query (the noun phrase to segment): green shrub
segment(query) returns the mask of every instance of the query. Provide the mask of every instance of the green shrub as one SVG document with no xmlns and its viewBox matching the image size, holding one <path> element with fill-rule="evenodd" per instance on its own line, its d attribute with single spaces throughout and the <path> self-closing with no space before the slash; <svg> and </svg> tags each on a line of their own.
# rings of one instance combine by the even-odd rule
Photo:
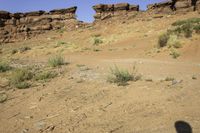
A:
<svg viewBox="0 0 200 133">
<path fill-rule="evenodd" d="M 57 46 L 61 46 L 66 44 L 66 42 L 62 41 L 58 41 L 57 44 Z"/>
<path fill-rule="evenodd" d="M 140 77 L 138 76 L 134 76 L 134 74 L 132 74 L 127 70 L 119 69 L 116 65 L 114 68 L 110 68 L 110 74 L 107 79 L 108 82 L 112 83 L 116 83 L 120 86 L 123 85 L 127 85 L 128 80 L 129 81 L 131 81 L 135 80 L 135 81 L 140 79 Z"/>
<path fill-rule="evenodd" d="M 2 62 L 0 62 L 0 72 L 5 72 L 11 69 L 11 68 L 8 63 Z"/>
<path fill-rule="evenodd" d="M 182 29 L 184 34 L 186 38 L 192 37 L 193 28 L 191 24 L 190 23 L 186 23 L 186 24 L 182 26 Z"/>
<path fill-rule="evenodd" d="M 181 55 L 178 53 L 179 52 L 173 49 L 171 49 L 170 55 L 175 59 L 179 57 Z"/>
<path fill-rule="evenodd" d="M 170 35 L 167 45 L 170 47 L 177 48 L 181 48 L 182 46 L 182 45 L 178 39 L 177 35 Z"/>
<path fill-rule="evenodd" d="M 33 77 L 33 73 L 31 72 L 27 69 L 20 68 L 22 69 L 17 69 L 12 73 L 11 78 L 11 82 L 14 84 L 28 80 L 32 79 Z"/>
<path fill-rule="evenodd" d="M 189 18 L 191 19 L 183 20 L 179 20 L 171 24 L 174 26 L 181 26 L 187 23 L 195 24 L 199 24 L 200 22 L 200 18 Z"/>
<path fill-rule="evenodd" d="M 170 34 L 166 33 L 159 36 L 158 44 L 158 47 L 162 47 L 166 46 L 169 39 L 169 35 Z"/>
<path fill-rule="evenodd" d="M 26 89 L 30 87 L 31 85 L 29 83 L 25 82 L 18 82 L 20 83 L 16 83 L 15 86 L 16 88 L 21 89 Z"/>
<path fill-rule="evenodd" d="M 58 55 L 57 56 L 49 58 L 48 63 L 51 67 L 55 67 L 60 66 L 66 64 L 64 62 L 64 58 L 62 56 Z"/>
<path fill-rule="evenodd" d="M 198 34 L 200 34 L 200 23 L 198 26 L 197 24 L 194 28 L 195 32 Z"/>
<path fill-rule="evenodd" d="M 98 37 L 94 37 L 94 41 L 93 45 L 98 45 L 104 42 L 103 41 L 102 39 Z"/>
<path fill-rule="evenodd" d="M 12 74 L 10 79 L 10 83 L 16 87 L 17 88 L 21 89 L 25 88 L 30 87 L 30 86 L 31 85 L 24 81 L 26 81 L 31 80 L 33 77 L 33 73 L 31 72 L 27 69 L 26 69 L 20 68 L 22 69 L 16 69 Z"/>
<path fill-rule="evenodd" d="M 49 71 L 40 73 L 39 74 L 35 76 L 35 80 L 44 80 L 51 79 L 57 76 L 58 75 L 54 72 L 50 72 Z"/>
</svg>

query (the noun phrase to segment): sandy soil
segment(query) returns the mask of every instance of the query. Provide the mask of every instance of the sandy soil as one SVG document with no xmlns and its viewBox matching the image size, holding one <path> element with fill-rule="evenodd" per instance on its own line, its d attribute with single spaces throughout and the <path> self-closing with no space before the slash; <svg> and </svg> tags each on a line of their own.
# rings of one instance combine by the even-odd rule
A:
<svg viewBox="0 0 200 133">
<path fill-rule="evenodd" d="M 111 24 L 101 24 L 84 29 L 77 29 L 76 31 L 60 33 L 58 32 L 52 32 L 18 43 L 1 45 L 2 52 L 0 55 L 1 60 L 9 59 L 14 67 L 38 65 L 47 67 L 47 62 L 49 57 L 59 54 L 63 55 L 70 64 L 57 68 L 53 69 L 60 73 L 56 78 L 52 79 L 48 82 L 36 83 L 30 89 L 21 90 L 14 88 L 0 86 L 0 91 L 5 93 L 8 97 L 7 101 L 0 104 L 0 133 L 37 133 L 41 132 L 64 133 L 176 133 L 174 125 L 176 121 L 182 120 L 188 123 L 192 127 L 193 133 L 200 133 L 200 127 L 200 48 L 199 44 L 200 40 L 200 35 L 195 35 L 190 39 L 182 39 L 183 47 L 177 50 L 182 54 L 179 58 L 174 59 L 169 55 L 170 51 L 168 48 L 159 49 L 155 48 L 157 41 L 159 35 L 167 30 L 174 21 L 181 19 L 190 18 L 200 16 L 196 13 L 190 14 L 175 16 L 166 16 L 163 18 L 154 19 L 146 21 L 136 21 L 133 19 L 122 23 L 118 22 Z M 142 74 L 142 80 L 135 82 L 130 81 L 128 86 L 119 86 L 106 82 L 110 69 L 115 65 L 121 68 L 125 68 L 131 71 L 134 65 L 137 69 L 137 73 Z M 21 53 L 11 54 L 12 50 L 22 46 L 30 46 L 31 50 Z M 94 35 L 100 35 L 104 43 L 94 47 L 92 40 Z M 0 74 L 0 85 L 4 83 L 7 74 Z M 173 77 L 176 81 L 165 81 L 165 77 Z M 59 46 L 57 44 L 62 41 L 68 46 L 63 45 Z M 192 79 L 195 75 L 196 79 Z"/>
</svg>

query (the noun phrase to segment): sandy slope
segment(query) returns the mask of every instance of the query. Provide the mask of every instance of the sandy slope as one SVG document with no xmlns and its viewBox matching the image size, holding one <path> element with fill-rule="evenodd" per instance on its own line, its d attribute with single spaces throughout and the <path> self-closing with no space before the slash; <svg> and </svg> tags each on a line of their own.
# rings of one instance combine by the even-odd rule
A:
<svg viewBox="0 0 200 133">
<path fill-rule="evenodd" d="M 23 65 L 47 65 L 48 58 L 56 54 L 61 53 L 70 64 L 55 70 L 62 74 L 49 82 L 40 83 L 31 88 L 26 90 L 10 89 L 1 88 L 0 91 L 5 91 L 8 96 L 8 100 L 4 103 L 0 105 L 0 132 L 4 133 L 23 132 L 33 133 L 42 132 L 67 133 L 175 133 L 174 123 L 179 120 L 183 120 L 189 123 L 192 127 L 194 133 L 200 133 L 200 61 L 200 49 L 199 44 L 200 40 L 200 36 L 196 35 L 191 39 L 183 39 L 183 48 L 179 49 L 181 55 L 179 59 L 174 59 L 169 55 L 169 51 L 166 47 L 157 53 L 155 47 L 157 43 L 158 35 L 170 27 L 171 23 L 179 19 L 194 17 L 199 16 L 195 13 L 177 16 L 170 16 L 160 19 L 154 19 L 150 21 L 138 21 L 130 20 L 125 23 L 105 24 L 86 29 L 81 29 L 72 32 L 58 33 L 53 32 L 23 42 L 12 44 L 8 44 L 1 46 L 3 52 L 0 59 L 8 59 L 12 60 L 12 65 L 16 66 Z M 136 66 L 138 73 L 142 74 L 142 81 L 130 82 L 128 86 L 119 86 L 106 82 L 107 75 L 109 74 L 109 68 L 115 65 L 131 70 L 133 66 Z M 29 45 L 32 49 L 24 53 L 18 53 L 13 56 L 10 53 L 13 48 L 21 47 L 23 45 Z M 92 46 L 92 35 L 100 34 L 105 42 L 99 46 Z M 68 43 L 69 47 L 62 46 L 56 47 L 57 41 L 64 41 Z M 167 77 L 174 77 L 177 82 L 166 81 L 162 81 Z M 82 64 L 90 69 L 77 67 L 77 64 Z M 191 79 L 194 74 L 198 78 L 195 80 Z M 0 74 L 1 79 L 5 78 L 5 74 Z M 145 81 L 152 78 L 152 82 Z M 94 49 L 101 50 L 95 53 Z"/>
</svg>

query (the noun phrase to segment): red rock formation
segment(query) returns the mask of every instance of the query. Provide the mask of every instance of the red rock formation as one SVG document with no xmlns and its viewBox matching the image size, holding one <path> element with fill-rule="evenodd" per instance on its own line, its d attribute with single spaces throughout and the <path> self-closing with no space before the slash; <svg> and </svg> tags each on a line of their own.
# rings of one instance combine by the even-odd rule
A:
<svg viewBox="0 0 200 133">
<path fill-rule="evenodd" d="M 78 22 L 75 17 L 75 14 L 77 7 L 71 7 L 73 8 L 63 9 L 53 10 L 49 12 L 42 11 L 38 11 L 23 13 L 16 13 L 12 14 L 8 12 L 4 11 L 0 11 L 0 43 L 5 42 L 12 42 L 22 40 L 45 32 L 45 31 L 58 29 L 65 28 L 70 30 L 75 28 Z"/>
<path fill-rule="evenodd" d="M 131 5 L 127 3 L 120 3 L 118 4 L 112 4 L 108 5 L 104 4 L 101 4 L 93 6 L 93 8 L 96 12 L 96 14 L 94 16 L 95 20 L 102 20 L 113 17 L 121 15 L 121 16 L 124 15 L 125 15 L 130 12 L 135 12 L 139 11 L 139 5 Z"/>
<path fill-rule="evenodd" d="M 167 0 L 167 1 L 159 3 L 152 4 L 148 5 L 148 10 L 146 11 L 153 13 L 160 13 L 158 14 L 162 13 L 167 14 L 171 13 L 175 11 L 175 13 L 186 13 L 184 12 L 199 10 L 199 4 L 200 4 L 199 0 Z"/>
</svg>

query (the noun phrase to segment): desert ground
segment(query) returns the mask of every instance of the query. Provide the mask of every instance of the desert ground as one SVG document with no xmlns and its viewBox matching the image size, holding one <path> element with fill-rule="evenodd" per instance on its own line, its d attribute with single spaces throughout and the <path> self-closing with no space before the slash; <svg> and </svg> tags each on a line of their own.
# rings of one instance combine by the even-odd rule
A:
<svg viewBox="0 0 200 133">
<path fill-rule="evenodd" d="M 170 28 L 172 23 L 184 19 L 199 17 L 199 13 L 193 12 L 180 15 L 170 15 L 160 18 L 156 18 L 140 20 L 131 19 L 122 21 L 108 21 L 95 24 L 69 32 L 61 30 L 49 32 L 24 41 L 0 45 L 0 60 L 9 62 L 12 69 L 8 71 L 0 73 L 0 89 L 1 97 L 7 97 L 0 104 L 0 133 L 38 133 L 42 132 L 63 133 L 177 133 L 174 125 L 176 121 L 186 121 L 192 128 L 193 133 L 200 133 L 200 37 L 198 33 L 189 38 L 182 37 L 180 40 L 182 47 L 177 49 L 180 54 L 179 58 L 173 58 L 169 47 L 157 48 L 158 39 L 159 35 L 165 32 Z M 44 71 L 52 71 L 57 74 L 55 77 L 47 80 L 30 80 L 31 87 L 24 89 L 18 89 L 10 84 L 9 80 L 15 68 L 26 68 L 38 72 L 36 75 Z M 126 85 L 121 85 L 107 81 L 108 76 L 111 72 L 110 68 L 117 67 L 142 76 L 138 81 L 128 81 Z M 61 55 L 67 64 L 57 67 L 50 67 L 48 64 L 48 59 L 57 55 Z M 94 45 L 94 37 L 98 37 L 101 39 L 98 45 Z M 28 47 L 28 49 L 14 52 L 23 47 Z"/>
</svg>

